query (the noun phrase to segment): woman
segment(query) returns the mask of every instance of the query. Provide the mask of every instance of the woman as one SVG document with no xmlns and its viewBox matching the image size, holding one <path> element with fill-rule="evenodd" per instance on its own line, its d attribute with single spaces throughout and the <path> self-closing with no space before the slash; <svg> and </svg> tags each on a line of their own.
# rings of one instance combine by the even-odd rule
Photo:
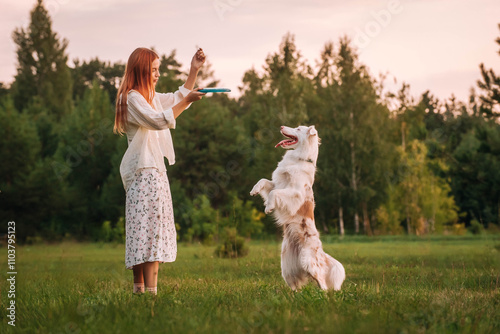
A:
<svg viewBox="0 0 500 334">
<path fill-rule="evenodd" d="M 152 50 L 145 48 L 137 48 L 129 57 L 122 82 L 118 89 L 114 132 L 121 134 L 126 133 L 128 141 L 128 148 L 124 155 L 120 167 L 120 172 L 126 192 L 126 242 L 125 263 L 127 268 L 133 270 L 134 282 L 133 292 L 139 294 L 147 291 L 156 296 L 157 291 L 157 277 L 159 263 L 175 261 L 177 251 L 175 226 L 169 184 L 166 173 L 164 157 L 168 159 L 170 165 L 176 163 L 172 140 L 169 130 L 175 128 L 177 117 L 195 101 L 199 100 L 206 94 L 193 90 L 199 70 L 206 60 L 202 49 L 198 49 L 191 62 L 191 68 L 186 82 L 174 93 L 163 94 L 155 92 L 155 86 L 160 77 L 159 68 L 160 63 L 158 55 Z"/>
</svg>

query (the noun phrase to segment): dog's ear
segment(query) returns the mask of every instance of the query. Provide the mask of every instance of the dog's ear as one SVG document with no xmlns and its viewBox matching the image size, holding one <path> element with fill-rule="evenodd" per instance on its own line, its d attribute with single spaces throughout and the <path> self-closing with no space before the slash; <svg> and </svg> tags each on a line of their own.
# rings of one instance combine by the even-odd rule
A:
<svg viewBox="0 0 500 334">
<path fill-rule="evenodd" d="M 309 136 L 313 136 L 318 134 L 317 130 L 316 130 L 314 125 L 312 126 L 310 126 L 308 130 L 308 132 Z"/>
</svg>

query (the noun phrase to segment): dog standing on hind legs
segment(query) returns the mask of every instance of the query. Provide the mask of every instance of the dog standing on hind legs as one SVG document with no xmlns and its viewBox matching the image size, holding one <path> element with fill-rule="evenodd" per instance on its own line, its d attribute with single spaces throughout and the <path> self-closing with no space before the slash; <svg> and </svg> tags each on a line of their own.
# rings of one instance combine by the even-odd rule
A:
<svg viewBox="0 0 500 334">
<path fill-rule="evenodd" d="M 288 150 L 272 175 L 272 180 L 262 179 L 254 186 L 250 193 L 253 197 L 258 194 L 263 198 L 266 214 L 273 214 L 278 226 L 283 226 L 283 239 L 281 257 L 282 276 L 291 289 L 295 291 L 299 289 L 312 278 L 316 281 L 321 289 L 326 290 L 330 289 L 339 290 L 345 278 L 345 270 L 341 263 L 323 251 L 321 243 L 314 219 L 314 197 L 312 188 L 314 181 L 319 144 L 319 139 L 317 131 L 314 126 L 301 126 L 294 128 L 282 126 L 281 133 L 287 138 L 276 145 Z"/>
</svg>

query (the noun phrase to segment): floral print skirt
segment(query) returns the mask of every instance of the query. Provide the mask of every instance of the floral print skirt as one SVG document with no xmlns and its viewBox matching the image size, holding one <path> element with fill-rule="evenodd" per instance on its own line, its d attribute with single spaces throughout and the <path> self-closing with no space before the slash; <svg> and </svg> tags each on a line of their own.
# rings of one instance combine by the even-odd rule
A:
<svg viewBox="0 0 500 334">
<path fill-rule="evenodd" d="M 135 265 L 147 262 L 171 262 L 175 261 L 177 253 L 176 233 L 170 189 L 166 172 L 161 172 L 155 168 L 145 168 L 137 171 L 135 178 L 126 193 L 126 239 L 125 262 L 127 269 L 131 269 Z"/>
</svg>

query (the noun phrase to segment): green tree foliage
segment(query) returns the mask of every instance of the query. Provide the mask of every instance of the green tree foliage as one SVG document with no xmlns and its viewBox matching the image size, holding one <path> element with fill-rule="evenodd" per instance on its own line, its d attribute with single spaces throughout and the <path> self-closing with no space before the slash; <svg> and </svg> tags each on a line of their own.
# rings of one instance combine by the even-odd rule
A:
<svg viewBox="0 0 500 334">
<path fill-rule="evenodd" d="M 462 138 L 460 143 L 453 152 L 453 157 L 456 162 L 452 167 L 451 175 L 452 177 L 452 184 L 457 202 L 460 208 L 466 215 L 467 223 L 471 220 L 479 221 L 485 227 L 492 223 L 498 224 L 500 219 L 500 127 L 496 123 L 490 121 L 481 123 L 474 129 L 466 133 Z"/>
<path fill-rule="evenodd" d="M 54 173 L 66 182 L 67 186 L 65 197 L 68 203 L 68 211 L 63 214 L 66 220 L 65 226 L 72 233 L 87 235 L 93 232 L 102 222 L 107 208 L 103 207 L 101 196 L 104 184 L 111 173 L 112 166 L 110 153 L 116 149 L 117 136 L 112 134 L 113 119 L 110 114 L 112 108 L 107 93 L 99 87 L 98 83 L 94 82 L 92 89 L 87 90 L 84 97 L 76 107 L 74 111 L 65 121 L 65 129 L 61 134 L 61 138 L 56 155 L 56 160 L 53 165 Z"/>
<path fill-rule="evenodd" d="M 0 175 L 2 175 L 2 181 L 7 185 L 11 185 L 18 180 L 24 178 L 34 166 L 40 153 L 41 147 L 34 124 L 27 113 L 19 113 L 13 105 L 12 100 L 8 99 L 1 104 L 0 108 L 2 123 L 0 129 L 0 133 L 2 140 L 0 143 L 0 152 L 2 152 L 2 160 L 9 163 L 0 163 Z"/>
<path fill-rule="evenodd" d="M 454 199 L 448 195 L 451 189 L 445 181 L 434 174 L 429 167 L 430 162 L 427 153 L 427 147 L 424 143 L 414 139 L 404 148 L 399 148 L 399 165 L 397 179 L 397 183 L 390 185 L 388 201 L 377 210 L 381 232 L 394 234 L 399 233 L 401 220 L 405 221 L 407 233 L 421 235 L 437 231 L 443 231 L 444 225 L 455 223 L 458 217 Z"/>
<path fill-rule="evenodd" d="M 0 129 L 0 134 L 3 138 L 0 144 L 0 153 L 4 162 L 0 166 L 1 174 L 0 187 L 0 219 L 3 221 L 14 220 L 20 232 L 18 237 L 22 242 L 26 237 L 42 233 L 45 225 L 49 225 L 64 205 L 62 198 L 62 186 L 52 172 L 50 158 L 41 158 L 41 145 L 35 125 L 32 120 L 29 110 L 21 113 L 16 110 L 11 99 L 6 99 L 0 107 L 0 115 L 2 122 Z"/>
<path fill-rule="evenodd" d="M 2 126 L 0 126 L 0 136 L 3 138 L 0 142 L 0 152 L 3 163 L 0 164 L 0 173 L 1 177 L 0 184 L 0 216 L 3 221 L 18 219 L 18 215 L 26 214 L 29 210 L 23 199 L 24 193 L 30 173 L 35 168 L 41 148 L 40 142 L 34 125 L 26 113 L 19 113 L 15 108 L 11 99 L 6 99 L 0 106 L 0 117 L 2 121 Z M 4 225 L 1 230 L 6 230 Z M 24 218 L 20 223 L 24 223 Z"/>
<path fill-rule="evenodd" d="M 125 192 L 120 173 L 120 164 L 127 147 L 127 140 L 126 136 L 116 139 L 116 147 L 111 152 L 111 170 L 103 185 L 100 201 L 100 203 L 103 209 L 102 212 L 103 218 L 112 222 L 117 222 L 120 218 L 124 216 L 125 208 Z"/>
<path fill-rule="evenodd" d="M 207 195 L 213 206 L 217 208 L 227 201 L 229 192 L 238 188 L 238 180 L 242 177 L 243 155 L 238 152 L 239 144 L 243 139 L 243 130 L 240 123 L 227 107 L 209 98 L 205 98 L 184 111 L 178 120 L 176 129 L 172 131 L 173 138 L 176 154 L 176 164 L 168 168 L 171 182 L 179 182 L 183 190 L 189 198 L 194 198 L 201 194 Z"/>
<path fill-rule="evenodd" d="M 263 78 L 267 90 L 273 97 L 273 116 L 278 118 L 284 125 L 296 126 L 308 120 L 307 107 L 305 101 L 306 94 L 311 92 L 311 86 L 309 78 L 312 74 L 311 70 L 296 47 L 293 34 L 286 34 L 281 44 L 279 52 L 268 55 L 264 68 L 265 74 Z"/>
<path fill-rule="evenodd" d="M 121 63 L 112 64 L 109 62 L 101 61 L 97 57 L 88 61 L 81 61 L 78 59 L 73 60 L 74 66 L 71 70 L 71 72 L 73 83 L 73 99 L 78 100 L 82 99 L 87 88 L 92 88 L 92 84 L 97 84 L 102 89 L 107 92 L 111 103 L 115 104 L 119 83 L 123 75 L 125 69 L 125 65 Z"/>
<path fill-rule="evenodd" d="M 354 224 L 349 226 L 358 234 L 361 214 L 365 233 L 371 234 L 371 218 L 379 205 L 385 198 L 385 172 L 390 169 L 394 147 L 390 140 L 390 136 L 393 129 L 388 110 L 379 100 L 374 79 L 370 76 L 366 68 L 358 62 L 356 54 L 347 38 L 342 38 L 336 51 L 332 43 L 327 43 L 321 55 L 318 73 L 315 79 L 319 103 L 315 109 L 311 111 L 311 116 L 317 126 L 322 142 L 320 149 L 316 187 L 323 196 L 317 198 L 319 216 L 327 222 L 337 216 L 337 212 L 346 214 Z"/>
<path fill-rule="evenodd" d="M 10 92 L 9 88 L 2 82 L 0 82 L 0 100 L 4 98 L 5 97 L 9 96 L 9 92 Z"/>
</svg>

